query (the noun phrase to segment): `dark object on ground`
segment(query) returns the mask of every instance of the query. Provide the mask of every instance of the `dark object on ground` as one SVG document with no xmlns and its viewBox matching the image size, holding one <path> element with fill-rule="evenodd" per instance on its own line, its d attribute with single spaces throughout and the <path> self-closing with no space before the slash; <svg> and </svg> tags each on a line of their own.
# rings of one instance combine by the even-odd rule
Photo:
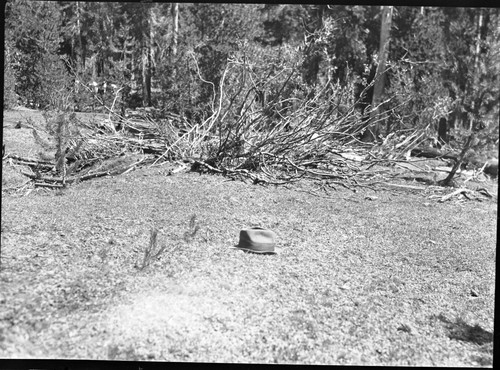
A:
<svg viewBox="0 0 500 370">
<path fill-rule="evenodd" d="M 455 161 L 455 164 L 459 159 L 461 153 L 455 152 L 448 152 L 435 148 L 416 148 L 411 151 L 411 155 L 415 157 L 436 158 L 450 159 Z M 491 159 L 488 161 L 486 163 L 480 160 L 475 160 L 471 159 L 465 160 L 462 158 L 462 162 L 460 167 L 465 167 L 471 164 L 476 168 L 480 168 L 485 165 L 483 172 L 489 175 L 494 177 L 498 176 L 498 159 Z"/>
<path fill-rule="evenodd" d="M 5 155 L 5 144 L 3 144 L 2 147 L 2 159 Z"/>
<path fill-rule="evenodd" d="M 278 252 L 275 250 L 276 240 L 276 234 L 272 231 L 267 229 L 259 228 L 251 228 L 249 229 L 241 230 L 239 244 L 235 248 L 241 249 L 245 251 L 254 253 L 263 254 L 275 254 Z"/>
<path fill-rule="evenodd" d="M 488 161 L 485 166 L 483 172 L 491 176 L 496 177 L 498 176 L 498 159 L 492 159 Z"/>
<path fill-rule="evenodd" d="M 439 148 L 444 144 L 448 142 L 448 126 L 446 118 L 442 117 L 439 121 L 438 128 L 438 144 Z"/>
<path fill-rule="evenodd" d="M 15 126 L 16 129 L 20 129 L 21 127 L 21 121 L 18 121 L 16 125 Z"/>
</svg>

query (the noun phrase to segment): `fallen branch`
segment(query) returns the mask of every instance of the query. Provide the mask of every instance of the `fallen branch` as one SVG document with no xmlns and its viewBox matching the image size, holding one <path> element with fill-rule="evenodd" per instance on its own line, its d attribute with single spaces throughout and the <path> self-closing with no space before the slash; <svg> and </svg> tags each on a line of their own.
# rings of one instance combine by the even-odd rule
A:
<svg viewBox="0 0 500 370">
<path fill-rule="evenodd" d="M 6 191 L 15 190 L 17 191 L 21 189 L 27 185 L 31 180 L 27 180 L 29 181 L 26 181 L 22 184 L 17 186 L 5 188 L 2 188 L 2 191 Z"/>
<path fill-rule="evenodd" d="M 41 187 L 58 188 L 64 188 L 64 185 L 55 184 L 43 183 L 35 183 L 34 186 L 37 187 Z"/>
<path fill-rule="evenodd" d="M 436 148 L 415 148 L 411 150 L 411 155 L 415 157 L 434 158 L 450 159 L 454 160 L 458 160 L 460 154 L 456 152 L 444 152 Z"/>
<path fill-rule="evenodd" d="M 21 171 L 22 174 L 27 177 L 34 180 L 42 181 L 46 183 L 52 183 L 61 184 L 65 183 L 67 184 L 72 183 L 76 181 L 84 181 L 89 179 L 101 177 L 110 175 L 110 171 L 88 174 L 84 176 L 80 176 L 68 178 L 65 179 L 61 178 L 45 177 L 33 174 L 26 173 Z"/>
<path fill-rule="evenodd" d="M 21 170 L 21 174 L 31 179 L 36 180 L 40 180 L 48 182 L 53 181 L 54 181 L 52 178 L 48 177 L 43 177 L 38 174 L 32 174 L 22 171 Z M 61 180 L 62 182 L 62 179 Z"/>
<path fill-rule="evenodd" d="M 305 168 L 299 166 L 292 162 L 289 158 L 285 158 L 288 163 L 294 168 L 299 171 L 310 174 L 316 176 L 320 176 L 321 178 L 336 179 L 346 179 L 346 176 L 338 175 L 333 173 L 323 172 L 319 172 L 315 171 Z"/>
<path fill-rule="evenodd" d="M 496 194 L 492 194 L 485 188 L 479 188 L 475 190 L 477 191 L 475 192 L 478 192 L 484 195 L 489 198 L 497 197 L 497 195 Z"/>
<path fill-rule="evenodd" d="M 444 202 L 450 199 L 455 196 L 460 194 L 464 194 L 464 196 L 468 196 L 465 194 L 470 193 L 474 194 L 474 191 L 466 188 L 462 188 L 458 189 L 449 194 L 442 197 L 441 198 L 438 202 Z"/>
<path fill-rule="evenodd" d="M 143 157 L 138 161 L 125 168 L 120 174 L 125 174 L 135 169 L 141 163 L 146 161 L 147 157 Z"/>
<path fill-rule="evenodd" d="M 212 166 L 203 161 L 199 160 L 194 160 L 192 163 L 192 164 L 195 168 L 197 166 L 201 166 L 205 167 L 211 171 L 218 173 L 222 173 L 225 172 Z"/>
<path fill-rule="evenodd" d="M 428 188 L 426 187 L 420 187 L 409 185 L 401 184 L 387 183 L 385 182 L 382 184 L 394 187 L 403 188 L 414 190 L 425 190 Z"/>
<path fill-rule="evenodd" d="M 15 155 L 9 154 L 8 154 L 3 158 L 11 158 L 15 160 L 17 162 L 24 162 L 21 164 L 32 165 L 36 165 L 42 167 L 48 167 L 52 168 L 54 165 L 54 163 L 30 158 L 26 158 Z"/>
<path fill-rule="evenodd" d="M 109 174 L 111 173 L 107 171 L 105 172 L 101 172 L 90 174 L 84 176 L 66 179 L 66 183 L 71 183 L 75 181 L 84 181 L 90 179 L 107 176 L 111 175 Z"/>
</svg>

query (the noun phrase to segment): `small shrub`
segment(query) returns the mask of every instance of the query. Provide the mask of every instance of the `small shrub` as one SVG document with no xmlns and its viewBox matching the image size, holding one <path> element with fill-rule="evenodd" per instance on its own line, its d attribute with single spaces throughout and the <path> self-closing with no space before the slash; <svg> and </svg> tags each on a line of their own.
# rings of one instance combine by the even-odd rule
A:
<svg viewBox="0 0 500 370">
<path fill-rule="evenodd" d="M 47 111 L 43 113 L 46 124 L 45 128 L 47 132 L 52 138 L 53 144 L 44 142 L 33 129 L 33 133 L 35 140 L 46 150 L 56 148 L 55 161 L 56 159 L 56 170 L 63 173 L 63 177 L 69 176 L 76 169 L 76 165 L 67 168 L 66 164 L 67 158 L 71 158 L 76 159 L 81 151 L 84 141 L 78 127 L 78 121 L 74 113 L 69 114 L 61 111 Z"/>
</svg>

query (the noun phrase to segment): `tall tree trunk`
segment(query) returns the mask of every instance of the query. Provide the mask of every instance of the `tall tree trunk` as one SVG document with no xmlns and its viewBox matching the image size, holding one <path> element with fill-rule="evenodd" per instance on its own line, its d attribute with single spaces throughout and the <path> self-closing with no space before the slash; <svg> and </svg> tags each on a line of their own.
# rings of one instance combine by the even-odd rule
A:
<svg viewBox="0 0 500 370">
<path fill-rule="evenodd" d="M 178 26 L 179 14 L 179 3 L 174 3 L 172 8 L 173 26 L 173 30 L 172 49 L 172 53 L 174 57 L 175 58 L 177 54 L 178 38 L 178 30 L 179 24 Z"/>
<path fill-rule="evenodd" d="M 385 82 L 385 69 L 388 51 L 388 47 L 390 42 L 390 31 L 392 20 L 393 6 L 382 6 L 381 15 L 381 27 L 379 53 L 379 59 L 376 71 L 372 102 L 372 108 L 370 114 L 370 123 L 368 128 L 365 132 L 363 138 L 364 141 L 373 141 L 377 137 L 380 130 L 380 122 L 382 114 L 382 109 L 378 106 L 382 100 Z"/>
<path fill-rule="evenodd" d="M 96 51 L 91 58 L 92 66 L 92 81 L 97 82 L 98 76 L 98 58 L 99 60 L 98 54 Z"/>
<path fill-rule="evenodd" d="M 479 64 L 481 48 L 481 43 L 482 39 L 481 36 L 483 25 L 483 9 L 480 8 L 477 20 L 477 28 L 476 45 L 474 59 L 474 64 L 476 75 L 478 75 L 479 69 Z"/>
<path fill-rule="evenodd" d="M 150 50 L 149 45 L 143 47 L 142 64 L 142 75 L 143 97 L 143 106 L 151 106 L 151 65 Z"/>
<path fill-rule="evenodd" d="M 149 12 L 148 23 L 148 31 L 145 37 L 143 45 L 142 67 L 143 91 L 143 106 L 151 106 L 151 69 L 152 59 L 151 61 L 152 53 L 153 33 L 152 29 L 153 25 L 152 14 L 152 6 Z"/>
<path fill-rule="evenodd" d="M 177 63 L 176 58 L 178 50 L 178 30 L 179 26 L 178 22 L 179 16 L 179 3 L 172 4 L 171 12 L 173 24 L 172 45 L 171 44 L 172 49 L 171 62 L 173 67 L 172 74 L 172 78 L 174 82 L 176 80 L 177 70 Z"/>
<path fill-rule="evenodd" d="M 482 39 L 481 35 L 483 26 L 484 18 L 483 13 L 483 9 L 480 8 L 477 17 L 477 32 L 475 49 L 474 56 L 474 72 L 473 83 L 476 88 L 479 84 L 481 72 L 481 61 L 480 63 L 481 57 L 481 47 Z M 478 114 L 480 106 L 480 102 L 472 101 L 472 112 L 475 116 Z M 471 120 L 470 125 L 471 129 L 473 124 Z"/>
<path fill-rule="evenodd" d="M 77 47 L 78 51 L 77 55 L 79 56 L 79 68 L 80 66 L 82 72 L 84 71 L 85 67 L 85 62 L 86 54 L 83 43 L 82 38 L 81 14 L 81 5 L 79 1 L 77 1 L 76 4 L 76 12 L 77 34 Z"/>
</svg>

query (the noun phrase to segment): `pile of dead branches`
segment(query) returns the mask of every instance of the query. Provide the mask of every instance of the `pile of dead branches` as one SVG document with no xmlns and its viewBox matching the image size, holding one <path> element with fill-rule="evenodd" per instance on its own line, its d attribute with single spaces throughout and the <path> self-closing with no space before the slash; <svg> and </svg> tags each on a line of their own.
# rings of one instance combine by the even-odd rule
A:
<svg viewBox="0 0 500 370">
<path fill-rule="evenodd" d="M 22 170 L 22 174 L 34 181 L 35 186 L 59 188 L 80 181 L 124 172 L 153 161 L 155 156 L 157 157 L 165 153 L 170 145 L 179 148 L 181 144 L 177 143 L 180 130 L 167 122 L 161 126 L 157 123 L 144 120 L 124 120 L 114 122 L 107 119 L 99 121 L 94 120 L 87 122 L 77 119 L 74 113 L 54 111 L 43 113 L 46 123 L 43 127 L 30 125 L 35 141 L 43 149 L 39 154 L 39 158 L 29 158 L 8 154 L 4 157 L 13 165 L 21 166 L 31 171 Z M 139 154 L 143 155 L 141 159 L 123 168 L 123 158 L 132 154 Z M 122 124 L 121 128 L 117 130 L 118 123 Z M 172 156 L 165 156 L 166 159 L 172 159 Z"/>
<path fill-rule="evenodd" d="M 414 130 L 403 135 L 394 132 L 377 143 L 365 143 L 359 140 L 363 132 L 384 118 L 364 113 L 370 119 L 363 119 L 357 104 L 371 85 L 367 86 L 358 100 L 354 100 L 348 87 L 327 81 L 320 87 L 306 91 L 296 82 L 297 66 L 256 74 L 255 68 L 244 59 L 234 58 L 228 62 L 217 88 L 212 82 L 202 80 L 213 87 L 212 113 L 206 120 L 194 123 L 174 114 L 154 114 L 145 109 L 135 114 L 122 115 L 110 107 L 107 118 L 85 122 L 66 112 L 46 112 L 45 140 L 33 127 L 34 138 L 52 157 L 45 156 L 43 161 L 33 159 L 10 156 L 11 160 L 30 167 L 33 173 L 23 173 L 35 181 L 36 185 L 57 187 L 92 178 L 125 172 L 146 164 L 153 166 L 176 160 L 189 160 L 193 170 L 219 173 L 234 178 L 250 179 L 255 183 L 286 184 L 303 179 L 325 180 L 345 186 L 370 186 L 370 180 L 379 175 L 370 169 L 375 165 L 408 158 L 412 150 L 427 139 L 426 130 Z M 100 166 L 103 162 L 123 157 L 131 153 L 143 155 L 141 159 L 125 167 Z"/>
<path fill-rule="evenodd" d="M 378 120 L 362 121 L 357 105 L 345 88 L 328 81 L 322 87 L 306 93 L 290 93 L 288 86 L 297 72 L 297 68 L 282 69 L 264 82 L 253 72 L 254 68 L 243 60 L 230 60 L 222 76 L 218 92 L 214 90 L 213 113 L 205 122 L 195 127 L 199 144 L 207 144 L 205 153 L 200 146 L 194 145 L 192 156 L 199 158 L 195 163 L 200 168 L 234 177 L 250 178 L 256 183 L 285 184 L 304 178 L 335 180 L 346 184 L 355 183 L 360 170 L 373 160 L 383 161 L 383 156 L 374 157 L 370 152 L 374 145 L 361 142 L 359 138 L 368 125 L 376 124 Z M 395 152 L 403 153 L 418 142 L 422 135 L 415 133 L 403 140 Z M 268 99 L 263 99 L 266 89 L 274 93 L 267 94 Z"/>
</svg>

